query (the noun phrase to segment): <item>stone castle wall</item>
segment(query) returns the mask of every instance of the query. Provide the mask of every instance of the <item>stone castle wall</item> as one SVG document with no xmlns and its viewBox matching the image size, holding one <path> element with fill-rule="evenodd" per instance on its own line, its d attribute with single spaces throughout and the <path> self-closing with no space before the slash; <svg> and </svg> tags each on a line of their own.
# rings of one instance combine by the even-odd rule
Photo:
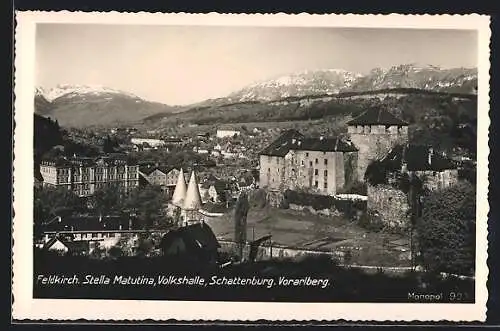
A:
<svg viewBox="0 0 500 331">
<path fill-rule="evenodd" d="M 407 196 L 404 192 L 389 185 L 375 185 L 377 186 L 368 185 L 367 189 L 368 193 L 367 209 L 378 212 L 384 225 L 393 229 L 400 229 L 404 230 L 408 227 L 410 220 L 410 208 Z"/>
<path fill-rule="evenodd" d="M 350 126 L 348 131 L 351 140 L 359 150 L 358 152 L 357 171 L 357 176 L 359 180 L 363 181 L 366 170 L 369 164 L 374 160 L 384 157 L 390 150 L 395 145 L 399 143 L 408 143 L 408 134 L 407 127 L 401 127 L 399 128 L 394 126 L 388 127 L 377 125 L 379 126 Z"/>
</svg>

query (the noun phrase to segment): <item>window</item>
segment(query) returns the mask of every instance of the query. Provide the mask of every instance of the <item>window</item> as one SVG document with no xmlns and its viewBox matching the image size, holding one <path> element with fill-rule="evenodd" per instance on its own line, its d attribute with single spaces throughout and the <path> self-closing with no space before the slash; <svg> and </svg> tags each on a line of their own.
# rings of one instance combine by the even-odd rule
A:
<svg viewBox="0 0 500 331">
<path fill-rule="evenodd" d="M 304 166 L 304 160 L 302 160 L 301 163 L 302 166 Z"/>
<path fill-rule="evenodd" d="M 318 181 L 315 181 L 315 187 L 318 188 Z"/>
<path fill-rule="evenodd" d="M 328 165 L 328 159 L 324 159 L 324 165 Z"/>
<path fill-rule="evenodd" d="M 309 161 L 309 165 L 311 168 L 313 164 L 312 161 Z"/>
<path fill-rule="evenodd" d="M 315 169 L 314 172 L 315 175 L 318 175 L 318 169 Z"/>
<path fill-rule="evenodd" d="M 317 158 L 315 160 L 315 164 L 319 164 L 317 163 L 319 162 Z"/>
<path fill-rule="evenodd" d="M 307 151 L 306 153 L 306 157 L 309 157 L 309 153 Z"/>
<path fill-rule="evenodd" d="M 324 189 L 327 189 L 328 188 L 328 184 L 325 180 L 324 185 Z"/>
<path fill-rule="evenodd" d="M 270 170 L 272 169 L 268 168 L 268 172 L 272 171 Z"/>
<path fill-rule="evenodd" d="M 324 170 L 324 177 L 328 177 L 328 170 Z"/>
</svg>

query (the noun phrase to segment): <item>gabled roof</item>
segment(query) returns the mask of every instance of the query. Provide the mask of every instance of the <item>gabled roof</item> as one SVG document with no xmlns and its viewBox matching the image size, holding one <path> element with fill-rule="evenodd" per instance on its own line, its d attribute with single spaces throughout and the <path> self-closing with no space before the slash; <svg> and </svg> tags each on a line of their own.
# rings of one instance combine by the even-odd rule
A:
<svg viewBox="0 0 500 331">
<path fill-rule="evenodd" d="M 84 216 L 80 217 L 76 216 L 71 216 L 67 217 L 62 217 L 60 223 L 56 217 L 43 226 L 43 231 L 90 231 L 113 230 L 119 230 L 121 225 L 121 229 L 128 229 L 129 225 L 129 220 L 123 217 L 117 216 L 107 216 L 100 218 L 96 216 Z"/>
<path fill-rule="evenodd" d="M 230 183 L 226 181 L 222 180 L 217 180 L 210 186 L 213 186 L 215 189 L 218 195 L 224 194 L 225 190 L 229 190 L 230 188 Z"/>
<path fill-rule="evenodd" d="M 294 150 L 320 151 L 323 152 L 335 152 L 339 151 L 344 152 L 351 152 L 359 150 L 351 143 L 346 141 L 339 137 L 333 138 L 307 138 L 300 140 L 293 144 L 291 149 Z"/>
<path fill-rule="evenodd" d="M 87 241 L 76 241 L 66 240 L 57 236 L 55 236 L 49 240 L 43 247 L 43 249 L 47 250 L 51 247 L 58 241 L 68 248 L 68 251 L 72 253 L 76 253 L 87 252 L 89 249 L 89 242 Z"/>
<path fill-rule="evenodd" d="M 172 171 L 173 169 L 177 169 L 173 166 L 156 166 L 146 165 L 142 165 L 141 167 L 140 165 L 139 171 L 143 173 L 148 176 L 152 173 L 157 170 L 161 172 L 166 175 Z"/>
<path fill-rule="evenodd" d="M 303 151 L 339 152 L 353 152 L 359 150 L 351 143 L 346 141 L 339 137 L 319 137 L 321 138 L 306 137 L 296 130 L 288 130 L 261 152 L 261 155 L 276 156 L 284 157 L 290 150 Z"/>
<path fill-rule="evenodd" d="M 440 153 L 435 151 L 431 147 L 423 145 L 396 145 L 382 160 L 390 170 L 400 170 L 404 163 L 409 171 L 440 171 L 453 169 L 457 168 L 453 161 Z"/>
<path fill-rule="evenodd" d="M 347 125 L 390 125 L 407 126 L 408 123 L 398 118 L 394 115 L 388 111 L 382 108 L 374 107 L 367 110 L 357 117 L 347 123 Z"/>
<path fill-rule="evenodd" d="M 202 251 L 217 251 L 220 245 L 210 226 L 203 222 L 178 228 L 178 229 L 170 231 L 163 236 L 160 246 L 165 249 L 169 247 L 175 240 L 180 239 L 184 242 L 187 252 L 190 253 L 196 254 Z"/>
<path fill-rule="evenodd" d="M 260 155 L 279 156 L 285 156 L 290 149 L 290 145 L 293 139 L 304 138 L 304 137 L 300 132 L 296 130 L 291 129 L 286 131 L 279 137 L 269 145 L 265 149 L 261 151 Z"/>
</svg>

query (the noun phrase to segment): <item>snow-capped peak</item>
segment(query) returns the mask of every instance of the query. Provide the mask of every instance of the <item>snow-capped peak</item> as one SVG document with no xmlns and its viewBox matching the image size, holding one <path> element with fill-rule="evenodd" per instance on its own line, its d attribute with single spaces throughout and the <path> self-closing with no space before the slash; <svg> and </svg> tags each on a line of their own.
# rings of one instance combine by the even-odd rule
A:
<svg viewBox="0 0 500 331">
<path fill-rule="evenodd" d="M 82 85 L 60 84 L 53 88 L 46 90 L 44 88 L 38 87 L 36 89 L 36 93 L 44 96 L 48 101 L 52 101 L 62 96 L 70 94 L 79 94 L 77 95 L 92 94 L 96 95 L 103 94 L 119 94 L 126 95 L 132 98 L 139 99 L 139 97 L 131 93 L 126 92 L 119 90 L 110 88 L 100 85 Z"/>
<path fill-rule="evenodd" d="M 316 70 L 306 70 L 276 77 L 267 80 L 256 82 L 240 90 L 229 95 L 229 99 L 233 101 L 241 101 L 257 100 L 266 101 L 284 98 L 291 96 L 299 96 L 337 93 L 342 89 L 351 85 L 357 78 L 362 77 L 362 75 L 342 69 L 320 69 Z"/>
</svg>

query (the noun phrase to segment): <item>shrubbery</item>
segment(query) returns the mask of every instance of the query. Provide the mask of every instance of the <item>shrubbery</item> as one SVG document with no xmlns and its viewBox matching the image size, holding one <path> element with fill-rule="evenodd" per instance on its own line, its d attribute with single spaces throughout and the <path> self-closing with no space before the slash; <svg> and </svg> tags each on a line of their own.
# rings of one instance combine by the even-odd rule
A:
<svg viewBox="0 0 500 331">
<path fill-rule="evenodd" d="M 417 220 L 416 229 L 423 264 L 429 270 L 435 272 L 443 272 L 461 274 L 473 274 L 475 261 L 475 231 L 476 219 L 475 215 L 476 207 L 476 191 L 474 186 L 467 182 L 459 182 L 459 184 L 443 190 L 436 191 L 426 197 L 421 218 Z"/>
<path fill-rule="evenodd" d="M 381 218 L 378 214 L 371 210 L 366 211 L 368 212 L 363 213 L 363 215 L 359 218 L 358 223 L 360 226 L 370 231 L 377 232 L 379 232 L 383 230 L 385 226 Z"/>
<path fill-rule="evenodd" d="M 362 210 L 366 209 L 366 201 L 351 200 L 337 199 L 331 196 L 319 195 L 294 191 L 290 190 L 286 190 L 284 194 L 284 199 L 286 202 L 303 206 L 310 206 L 316 210 L 332 209 L 333 208 L 339 211 L 348 215 L 353 214 L 357 210 Z"/>
</svg>

